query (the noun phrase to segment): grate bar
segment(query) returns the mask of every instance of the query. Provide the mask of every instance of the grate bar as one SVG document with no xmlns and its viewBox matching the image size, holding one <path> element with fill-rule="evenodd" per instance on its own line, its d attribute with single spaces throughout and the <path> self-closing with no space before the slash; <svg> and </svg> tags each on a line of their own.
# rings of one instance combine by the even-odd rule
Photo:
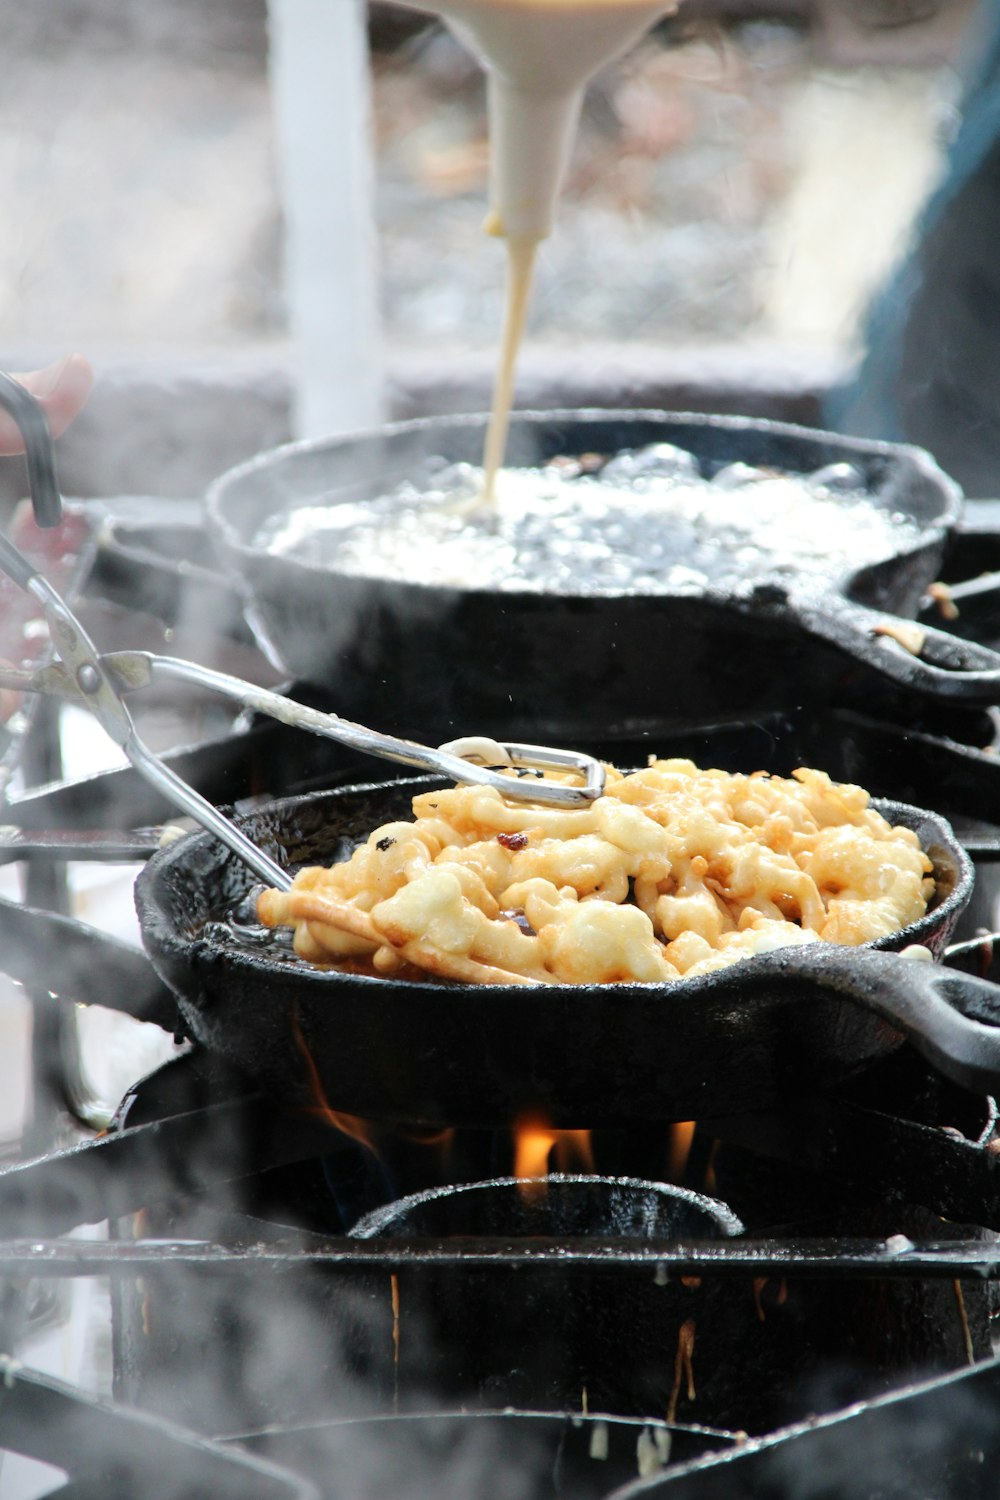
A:
<svg viewBox="0 0 1000 1500">
<path fill-rule="evenodd" d="M 0 1276 L 82 1277 L 176 1267 L 257 1276 L 263 1271 L 298 1271 L 304 1268 L 356 1272 L 448 1267 L 480 1270 L 543 1267 L 630 1270 L 645 1266 L 669 1277 L 705 1274 L 864 1278 L 1000 1279 L 1000 1242 L 959 1240 L 912 1243 L 860 1238 L 711 1241 L 678 1242 L 628 1238 L 532 1237 L 530 1241 L 470 1236 L 436 1240 L 365 1241 L 336 1236 L 318 1245 L 293 1243 L 232 1246 L 208 1241 L 166 1240 L 119 1242 L 45 1240 L 0 1242 Z"/>
</svg>

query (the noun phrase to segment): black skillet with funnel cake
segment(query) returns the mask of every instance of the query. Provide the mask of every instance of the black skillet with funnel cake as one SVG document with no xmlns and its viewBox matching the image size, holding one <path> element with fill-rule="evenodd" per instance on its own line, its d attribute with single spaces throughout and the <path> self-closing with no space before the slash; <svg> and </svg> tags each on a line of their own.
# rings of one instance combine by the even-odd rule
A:
<svg viewBox="0 0 1000 1500">
<path fill-rule="evenodd" d="M 281 1094 L 364 1116 L 419 1125 L 506 1126 L 524 1112 L 542 1111 L 555 1126 L 568 1128 L 739 1113 L 828 1086 L 893 1051 L 906 1037 L 948 1076 L 981 1093 L 1000 1087 L 1000 988 L 927 962 L 883 951 L 919 943 L 940 954 L 972 890 L 971 865 L 943 819 L 900 804 L 875 803 L 889 821 L 913 828 L 933 861 L 938 893 L 933 909 L 911 926 L 861 949 L 822 944 L 755 957 L 714 974 L 664 985 L 634 984 L 520 987 L 386 980 L 315 968 L 274 945 L 268 933 L 241 933 L 254 880 L 243 864 L 205 833 L 180 840 L 151 859 L 135 889 L 144 940 L 158 972 L 174 990 L 191 1031 L 205 1045 L 228 1056 Z M 382 823 L 408 815 L 411 797 L 440 782 L 422 778 L 284 800 L 239 820 L 244 832 L 283 867 L 331 862 Z"/>
</svg>

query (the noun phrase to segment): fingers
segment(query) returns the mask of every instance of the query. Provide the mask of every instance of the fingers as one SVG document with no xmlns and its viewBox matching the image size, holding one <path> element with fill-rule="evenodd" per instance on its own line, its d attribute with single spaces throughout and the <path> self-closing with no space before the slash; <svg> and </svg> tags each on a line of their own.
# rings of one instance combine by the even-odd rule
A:
<svg viewBox="0 0 1000 1500">
<path fill-rule="evenodd" d="M 76 417 L 88 399 L 94 380 L 93 369 L 82 355 L 72 354 L 38 371 L 13 376 L 40 402 L 46 414 L 53 437 L 58 437 Z M 0 456 L 22 451 L 23 443 L 15 421 L 4 411 L 0 411 Z M 21 695 L 0 687 L 0 724 L 4 723 L 20 706 Z"/>
<path fill-rule="evenodd" d="M 21 703 L 21 694 L 6 688 L 0 688 L 0 725 L 6 722 L 19 708 Z M 0 657 L 0 665 L 7 666 L 12 665 Z"/>
<path fill-rule="evenodd" d="M 71 423 L 85 404 L 93 384 L 93 371 L 88 361 L 80 354 L 72 354 L 39 371 L 14 376 L 41 404 L 46 414 L 53 437 L 58 437 Z M 6 412 L 0 411 L 0 456 L 21 452 L 23 445 L 17 426 Z"/>
</svg>

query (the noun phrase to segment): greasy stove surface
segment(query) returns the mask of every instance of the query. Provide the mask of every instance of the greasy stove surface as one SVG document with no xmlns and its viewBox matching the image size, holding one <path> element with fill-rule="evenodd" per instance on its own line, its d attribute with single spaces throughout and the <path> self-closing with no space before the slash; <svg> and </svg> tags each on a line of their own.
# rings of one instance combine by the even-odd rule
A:
<svg viewBox="0 0 1000 1500">
<path fill-rule="evenodd" d="M 427 1139 L 315 1110 L 284 1110 L 238 1074 L 192 1047 L 130 1090 L 106 1136 L 26 1159 L 0 1172 L 5 1347 L 14 1352 L 26 1286 L 108 1276 L 112 1292 L 113 1404 L 11 1369 L 0 1406 L 0 1442 L 72 1473 L 72 1493 L 366 1495 L 603 1496 L 646 1473 L 648 1493 L 818 1495 L 816 1474 L 837 1474 L 837 1495 L 980 1495 L 1000 1456 L 993 1330 L 1000 1259 L 999 1145 L 995 1104 L 954 1089 L 904 1050 L 847 1087 L 777 1114 L 699 1121 L 696 1127 L 593 1132 L 593 1171 L 681 1184 L 725 1201 L 746 1226 L 736 1239 L 520 1234 L 502 1227 L 443 1238 L 354 1239 L 350 1231 L 361 1215 L 413 1191 L 506 1175 L 515 1164 L 509 1132 L 453 1131 Z M 172 1027 L 176 1008 L 140 955 L 67 918 L 61 859 L 138 856 L 170 813 L 129 770 L 63 784 L 45 716 L 22 751 L 27 787 L 4 806 L 0 861 L 27 860 L 29 910 L 0 903 L 3 967 L 38 993 L 40 1097 L 65 1108 L 59 1063 L 74 1002 L 108 1005 Z M 947 814 L 977 861 L 977 895 L 958 936 L 996 927 L 1000 808 L 995 713 L 875 698 L 861 678 L 826 706 L 671 732 L 669 740 L 603 743 L 599 723 L 587 748 L 638 765 L 654 750 L 738 770 L 819 764 L 834 776 Z M 134 531 L 128 545 L 103 549 L 90 591 L 94 616 L 126 647 L 161 627 L 180 629 L 201 598 L 214 598 L 218 633 L 200 643 L 211 662 L 253 671 L 254 651 L 193 531 L 178 556 L 178 540 L 143 534 L 140 572 Z M 225 725 L 172 760 L 214 802 L 233 803 L 384 776 L 386 767 L 269 722 Z M 1000 537 L 959 537 L 949 573 L 962 612 L 954 627 L 993 645 L 1000 636 L 1000 613 L 973 576 L 1000 559 Z M 955 964 L 1000 979 L 988 944 L 957 955 Z M 107 1238 L 68 1238 L 74 1226 L 105 1222 Z M 856 1463 L 865 1441 L 891 1459 Z"/>
</svg>

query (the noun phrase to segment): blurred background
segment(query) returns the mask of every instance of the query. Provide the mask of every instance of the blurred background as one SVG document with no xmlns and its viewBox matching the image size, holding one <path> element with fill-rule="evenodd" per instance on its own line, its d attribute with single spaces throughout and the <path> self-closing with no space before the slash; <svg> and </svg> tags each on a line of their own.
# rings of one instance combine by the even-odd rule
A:
<svg viewBox="0 0 1000 1500">
<path fill-rule="evenodd" d="M 363 13 L 371 75 L 358 88 L 331 71 L 329 97 L 311 130 L 308 98 L 288 101 L 295 61 L 288 16 L 312 12 L 316 52 L 342 47 L 322 17 L 362 12 L 350 1 L 244 0 L 37 0 L 31 7 L 3 6 L 4 84 L 0 94 L 0 188 L 6 208 L 0 244 L 0 357 L 7 368 L 27 368 L 74 346 L 90 353 L 101 377 L 91 412 L 65 445 L 65 484 L 79 493 L 193 494 L 225 464 L 300 430 L 359 425 L 352 409 L 303 422 L 291 390 L 302 377 L 300 343 L 313 298 L 373 303 L 370 343 L 381 399 L 376 416 L 484 406 L 501 310 L 503 248 L 482 235 L 488 155 L 482 73 L 437 21 L 381 3 Z M 517 404 L 638 399 L 815 417 L 826 389 L 849 375 L 863 345 L 863 311 L 906 247 L 916 215 L 940 176 L 979 8 L 972 0 L 692 0 L 590 89 L 558 229 L 543 251 Z M 322 176 L 326 142 L 360 174 L 324 232 L 355 247 L 346 273 L 332 248 L 328 288 L 304 285 L 287 240 L 302 200 L 302 161 Z M 268 30 L 286 36 L 278 67 Z"/>
</svg>

